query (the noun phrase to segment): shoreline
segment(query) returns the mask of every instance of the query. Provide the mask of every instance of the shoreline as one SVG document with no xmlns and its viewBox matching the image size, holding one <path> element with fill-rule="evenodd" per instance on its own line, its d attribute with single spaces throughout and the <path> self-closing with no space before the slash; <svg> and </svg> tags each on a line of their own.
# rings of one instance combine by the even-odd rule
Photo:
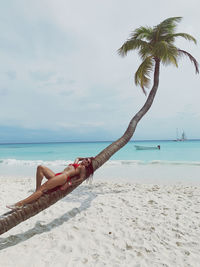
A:
<svg viewBox="0 0 200 267">
<path fill-rule="evenodd" d="M 106 164 L 95 171 L 94 176 L 94 181 L 101 182 L 111 181 L 112 182 L 125 182 L 147 184 L 175 184 L 179 183 L 191 185 L 200 185 L 200 179 L 199 175 L 200 171 L 200 165 L 196 164 L 192 165 L 172 164 L 156 164 L 158 163 L 150 164 L 129 164 L 127 160 L 125 165 L 122 160 L 121 164 L 119 164 L 115 161 L 113 161 L 112 164 Z M 18 177 L 26 179 L 27 178 L 35 179 L 36 169 L 37 165 L 33 166 L 29 165 L 1 165 L 1 170 L 0 177 L 14 178 Z M 45 165 L 57 173 L 64 169 L 63 164 L 56 164 L 51 166 Z"/>
</svg>

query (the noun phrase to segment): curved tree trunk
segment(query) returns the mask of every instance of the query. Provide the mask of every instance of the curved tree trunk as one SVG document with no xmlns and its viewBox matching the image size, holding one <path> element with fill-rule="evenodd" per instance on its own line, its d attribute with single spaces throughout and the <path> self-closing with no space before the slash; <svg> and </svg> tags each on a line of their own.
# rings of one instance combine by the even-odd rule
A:
<svg viewBox="0 0 200 267">
<path fill-rule="evenodd" d="M 47 208 L 71 192 L 78 186 L 81 185 L 79 184 L 73 185 L 69 187 L 64 191 L 63 191 L 58 188 L 49 191 L 43 195 L 36 201 L 18 210 L 8 212 L 0 216 L 0 234 L 2 234 L 15 226 L 20 223 L 37 214 L 41 211 Z M 111 156 L 119 150 L 125 145 L 126 145 L 133 135 L 135 131 L 137 124 L 150 108 L 152 104 L 158 88 L 159 81 L 159 77 L 160 61 L 157 59 L 155 59 L 154 80 L 153 86 L 146 101 L 144 105 L 138 113 L 134 116 L 130 122 L 128 127 L 123 136 L 114 142 L 97 155 L 93 161 L 93 165 L 94 171 L 103 165 L 107 161 L 109 160 Z"/>
<path fill-rule="evenodd" d="M 93 166 L 94 170 L 98 169 L 101 166 L 107 161 L 109 160 L 111 156 L 119 150 L 125 145 L 126 145 L 133 135 L 135 131 L 136 127 L 138 123 L 141 119 L 147 112 L 150 108 L 152 104 L 157 91 L 159 82 L 159 78 L 160 60 L 156 59 L 155 62 L 154 79 L 154 83 L 149 95 L 144 105 L 141 109 L 131 120 L 127 129 L 121 138 L 120 138 L 107 147 L 102 151 L 95 157 L 95 161 L 93 162 Z"/>
</svg>

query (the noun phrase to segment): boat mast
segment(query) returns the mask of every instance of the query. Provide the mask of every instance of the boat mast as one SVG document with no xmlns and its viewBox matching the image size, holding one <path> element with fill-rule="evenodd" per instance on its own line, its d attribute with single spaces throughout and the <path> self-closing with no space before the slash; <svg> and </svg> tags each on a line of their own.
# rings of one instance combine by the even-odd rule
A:
<svg viewBox="0 0 200 267">
<path fill-rule="evenodd" d="M 179 140 L 178 135 L 179 137 L 178 132 L 178 128 L 176 128 L 176 140 Z"/>
<path fill-rule="evenodd" d="M 182 133 L 182 140 L 186 140 L 186 136 L 184 130 Z"/>
</svg>

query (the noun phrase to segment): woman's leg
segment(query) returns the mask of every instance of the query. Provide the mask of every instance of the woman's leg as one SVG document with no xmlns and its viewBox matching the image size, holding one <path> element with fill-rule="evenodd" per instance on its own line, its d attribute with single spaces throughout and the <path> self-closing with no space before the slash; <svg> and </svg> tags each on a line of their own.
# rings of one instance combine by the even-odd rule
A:
<svg viewBox="0 0 200 267">
<path fill-rule="evenodd" d="M 46 167 L 44 166 L 40 165 L 37 167 L 36 176 L 36 191 L 40 188 L 42 181 L 43 177 L 45 176 L 48 180 L 54 177 L 55 177 L 55 173 L 53 171 Z"/>
<path fill-rule="evenodd" d="M 65 183 L 68 176 L 67 173 L 63 173 L 57 176 L 53 177 L 53 179 L 50 179 L 41 186 L 40 187 L 38 190 L 31 195 L 25 199 L 18 202 L 13 206 L 22 206 L 26 204 L 28 204 L 38 199 L 43 193 L 44 192 L 56 187 L 64 184 Z"/>
</svg>

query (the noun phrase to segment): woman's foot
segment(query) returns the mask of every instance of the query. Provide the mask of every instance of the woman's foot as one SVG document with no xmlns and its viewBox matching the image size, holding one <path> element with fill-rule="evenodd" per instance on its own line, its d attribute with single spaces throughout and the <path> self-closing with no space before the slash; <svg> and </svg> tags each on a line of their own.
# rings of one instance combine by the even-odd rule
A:
<svg viewBox="0 0 200 267">
<path fill-rule="evenodd" d="M 20 209 L 24 206 L 23 205 L 19 206 L 19 205 L 14 204 L 12 205 L 8 205 L 6 206 L 8 209 L 15 210 Z"/>
</svg>

